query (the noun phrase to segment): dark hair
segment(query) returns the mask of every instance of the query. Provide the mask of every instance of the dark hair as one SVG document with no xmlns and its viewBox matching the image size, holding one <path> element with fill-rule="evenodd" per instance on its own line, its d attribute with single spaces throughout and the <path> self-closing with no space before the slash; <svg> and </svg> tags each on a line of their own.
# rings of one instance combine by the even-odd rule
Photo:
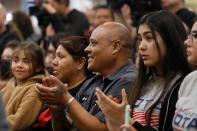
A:
<svg viewBox="0 0 197 131">
<path fill-rule="evenodd" d="M 161 2 L 161 0 L 107 0 L 108 5 L 113 9 L 111 10 L 116 10 L 121 8 L 124 4 L 126 4 L 130 6 L 130 9 L 132 13 L 131 18 L 132 16 L 132 25 L 136 27 L 138 24 L 141 17 L 146 14 L 153 11 L 157 11 L 162 9 Z"/>
<path fill-rule="evenodd" d="M 105 5 L 98 5 L 93 8 L 94 10 L 103 9 L 110 9 L 109 6 Z"/>
<path fill-rule="evenodd" d="M 20 43 L 19 41 L 13 40 L 11 41 L 10 41 L 7 43 L 6 44 L 4 50 L 6 48 L 10 48 L 14 50 Z"/>
<path fill-rule="evenodd" d="M 85 52 L 85 48 L 88 46 L 89 42 L 88 43 L 88 38 L 80 36 L 69 36 L 67 37 L 66 37 L 62 39 L 60 39 L 59 44 L 60 45 L 62 45 L 65 50 L 70 54 L 75 61 L 78 61 L 82 59 L 83 58 L 85 58 L 86 60 L 85 67 L 85 71 L 86 75 L 91 75 L 91 73 L 92 72 L 88 71 L 87 67 L 87 53 Z"/>
<path fill-rule="evenodd" d="M 17 48 L 15 50 L 13 54 L 13 59 L 14 57 L 14 56 L 18 55 L 21 51 L 23 51 L 26 57 L 29 58 L 30 58 L 31 61 L 33 66 L 33 75 L 41 73 L 44 73 L 45 72 L 44 57 L 42 49 L 35 43 L 31 42 L 21 42 Z"/>
<path fill-rule="evenodd" d="M 68 7 L 70 3 L 70 0 L 64 0 L 65 6 L 67 6 Z M 63 0 L 54 0 L 59 3 Z"/>
<path fill-rule="evenodd" d="M 197 15 L 196 15 L 193 20 L 193 25 L 197 20 Z"/>
<path fill-rule="evenodd" d="M 58 43 L 61 38 L 63 38 L 63 35 L 61 34 L 56 34 L 56 35 L 48 37 L 45 37 L 44 40 L 44 49 L 47 50 L 48 50 L 49 45 L 52 44 L 52 45 L 56 50 L 57 48 L 59 43 Z"/>
<path fill-rule="evenodd" d="M 15 24 L 16 28 L 19 29 L 20 32 L 24 40 L 28 38 L 33 32 L 34 34 L 34 31 L 31 21 L 30 17 L 24 12 L 22 11 L 17 11 L 13 12 L 13 24 Z"/>
<path fill-rule="evenodd" d="M 150 116 L 155 106 L 157 105 L 161 98 L 166 92 L 165 87 L 166 89 L 167 85 L 172 79 L 176 74 L 181 73 L 182 75 L 186 75 L 187 74 L 191 71 L 187 59 L 184 47 L 184 40 L 186 39 L 187 35 L 184 27 L 181 21 L 178 17 L 167 11 L 158 11 L 156 12 L 150 13 L 142 17 L 140 21 L 139 26 L 144 24 L 148 26 L 150 29 L 153 35 L 158 53 L 161 55 L 159 48 L 158 42 L 156 38 L 156 32 L 158 32 L 163 40 L 165 45 L 167 49 L 165 58 L 163 60 L 162 65 L 163 63 L 162 69 L 163 77 L 165 81 L 164 85 L 164 89 L 159 98 L 149 109 L 147 112 L 146 120 L 150 125 Z M 143 62 L 141 57 L 139 57 L 139 70 L 136 82 L 133 88 L 131 89 L 129 99 L 131 103 L 132 108 L 133 108 L 136 101 L 137 100 L 144 85 L 148 83 L 148 81 L 153 74 L 156 73 L 154 69 L 150 67 L 146 67 Z"/>
<path fill-rule="evenodd" d="M 10 67 L 10 61 L 1 59 L 0 62 L 0 79 L 5 80 L 9 80 L 12 76 L 11 70 Z"/>
<path fill-rule="evenodd" d="M 109 10 L 110 13 L 113 20 L 114 20 L 114 16 L 112 11 L 110 7 L 106 5 L 98 5 L 93 8 L 95 11 L 96 11 L 100 9 L 104 9 Z"/>
</svg>

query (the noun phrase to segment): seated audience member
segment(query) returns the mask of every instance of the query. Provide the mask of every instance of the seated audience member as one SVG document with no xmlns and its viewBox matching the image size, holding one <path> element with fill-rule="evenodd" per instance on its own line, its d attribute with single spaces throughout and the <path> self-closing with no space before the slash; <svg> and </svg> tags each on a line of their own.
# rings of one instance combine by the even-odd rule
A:
<svg viewBox="0 0 197 131">
<path fill-rule="evenodd" d="M 40 38 L 41 37 L 37 35 L 34 30 L 30 16 L 28 16 L 25 12 L 18 10 L 17 10 L 13 12 L 13 18 L 11 22 L 12 26 L 19 32 L 21 39 L 21 40 L 26 41 L 34 42 L 38 42 L 38 41 Z"/>
<path fill-rule="evenodd" d="M 161 0 L 162 6 L 165 9 L 178 16 L 180 17 L 183 22 L 188 32 L 190 30 L 193 24 L 193 20 L 196 14 L 185 7 L 184 6 L 185 0 Z"/>
<path fill-rule="evenodd" d="M 173 127 L 174 131 L 197 131 L 197 122 L 196 124 L 197 118 L 197 109 L 196 105 L 197 101 L 195 97 L 196 97 L 197 93 L 197 88 L 196 90 L 197 84 L 197 72 L 196 70 L 192 72 L 187 76 L 186 76 L 181 85 L 178 96 L 178 100 L 176 106 L 176 110 L 173 121 Z M 194 24 L 186 41 L 185 42 L 187 50 L 187 58 L 189 63 L 194 66 L 195 70 L 196 69 L 197 63 L 197 18 L 195 18 Z"/>
<path fill-rule="evenodd" d="M 7 11 L 6 10 L 4 6 L 0 3 L 0 57 L 2 53 L 7 42 L 8 43 L 10 41 L 15 40 L 19 40 L 18 34 L 11 29 L 10 26 L 5 24 Z"/>
<path fill-rule="evenodd" d="M 85 37 L 77 36 L 70 36 L 62 39 L 58 42 L 58 48 L 57 48 L 54 60 L 52 62 L 53 75 L 55 76 L 61 81 L 68 84 L 68 91 L 74 98 L 80 89 L 80 88 L 83 84 L 88 78 L 90 74 L 90 73 L 87 69 L 87 53 L 83 50 L 87 47 L 88 43 L 88 42 Z M 48 108 L 45 104 L 44 107 L 38 117 L 37 121 L 32 128 L 32 130 L 39 131 L 48 131 L 52 130 L 51 121 L 51 112 L 54 112 L 58 109 L 54 110 L 53 108 Z M 65 126 L 66 122 L 63 122 L 64 130 L 68 130 L 69 129 Z M 65 116 L 63 120 L 66 120 L 66 116 L 64 113 L 60 113 L 60 115 Z"/>
<path fill-rule="evenodd" d="M 4 108 L 2 100 L 2 94 L 0 94 L 0 130 L 3 131 L 10 131 L 10 129 L 7 121 L 4 113 Z"/>
<path fill-rule="evenodd" d="M 6 60 L 0 60 L 0 90 L 3 89 L 6 85 L 8 81 L 12 76 L 11 70 L 10 67 L 10 61 Z"/>
<path fill-rule="evenodd" d="M 48 16 L 49 18 L 47 22 L 51 23 L 52 26 L 55 32 L 59 34 L 60 33 L 66 35 L 83 35 L 85 31 L 87 31 L 89 27 L 89 23 L 88 20 L 85 15 L 81 12 L 75 9 L 71 9 L 69 6 L 70 2 L 70 0 L 45 0 L 45 1 L 43 4 L 43 8 L 48 12 L 49 16 Z M 42 24 L 43 21 L 41 20 L 43 20 L 42 18 L 38 18 Z M 44 25 L 40 25 L 42 26 Z"/>
<path fill-rule="evenodd" d="M 94 28 L 95 28 L 100 25 L 106 22 L 110 22 L 114 21 L 113 14 L 110 8 L 104 5 L 99 5 L 101 6 L 97 6 L 94 8 L 95 12 L 95 17 L 93 23 Z"/>
<path fill-rule="evenodd" d="M 57 36 L 53 36 L 47 39 L 44 44 L 46 44 L 45 47 L 46 47 L 45 51 L 46 49 L 45 54 L 45 66 L 49 74 L 52 74 L 53 70 L 52 67 L 53 69 L 52 64 L 52 62 L 55 57 L 55 53 L 59 43 L 58 42 L 60 38 L 60 36 L 56 35 Z"/>
<path fill-rule="evenodd" d="M 13 52 L 14 52 L 15 48 L 19 45 L 19 41 L 11 41 L 7 43 L 2 53 L 1 58 L 2 59 L 7 60 L 11 60 Z"/>
<path fill-rule="evenodd" d="M 137 80 L 135 82 L 135 86 L 130 90 L 129 94 L 128 102 L 127 100 L 127 96 L 124 90 L 122 90 L 122 98 L 123 100 L 120 104 L 115 102 L 110 99 L 98 88 L 96 89 L 96 93 L 98 101 L 97 102 L 99 106 L 105 115 L 109 130 L 112 131 L 119 131 L 121 126 L 124 122 L 125 106 L 129 103 L 131 107 L 131 114 L 129 120 L 129 125 L 130 131 L 172 131 L 172 121 L 175 110 L 175 106 L 176 104 L 178 91 L 181 83 L 183 79 L 190 71 L 190 67 L 187 61 L 184 46 L 184 41 L 186 38 L 186 32 L 184 27 L 181 21 L 178 17 L 167 11 L 157 11 L 143 16 L 139 23 L 138 31 L 139 53 L 139 63 Z"/>
<path fill-rule="evenodd" d="M 75 99 L 69 92 L 68 89 L 60 80 L 53 76 L 50 76 L 44 79 L 50 82 L 50 84 L 45 83 L 37 85 L 37 90 L 42 101 L 50 105 L 55 105 L 64 107 L 66 111 L 69 115 L 73 122 L 79 130 L 90 131 L 101 131 L 108 130 L 105 121 L 105 117 L 97 105 L 96 102 L 95 88 L 98 87 L 102 90 L 108 95 L 116 97 L 117 101 L 121 101 L 121 97 L 120 92 L 122 88 L 128 91 L 129 87 L 132 87 L 136 74 L 136 68 L 131 59 L 131 37 L 129 32 L 127 28 L 123 25 L 119 23 L 112 22 L 108 22 L 99 26 L 95 29 L 91 35 L 89 44 L 85 51 L 88 55 L 88 69 L 92 71 L 97 73 L 94 77 L 84 83 L 80 90 L 77 94 Z M 60 130 L 62 124 L 57 127 L 56 123 L 60 123 L 59 121 L 63 119 L 61 115 L 55 115 L 57 116 L 54 120 L 54 127 L 56 124 L 56 128 L 53 130 Z"/>
<path fill-rule="evenodd" d="M 36 43 L 23 42 L 16 48 L 13 54 L 11 63 L 11 67 L 12 73 L 14 77 L 9 80 L 5 88 L 1 90 L 1 91 L 3 95 L 3 102 L 4 102 L 7 119 L 11 127 L 11 131 L 17 131 L 28 130 L 28 129 L 35 121 L 41 109 L 42 105 L 35 90 L 36 83 L 41 82 L 44 75 L 45 70 L 44 65 L 44 58 L 43 53 L 40 47 L 35 44 Z"/>
</svg>

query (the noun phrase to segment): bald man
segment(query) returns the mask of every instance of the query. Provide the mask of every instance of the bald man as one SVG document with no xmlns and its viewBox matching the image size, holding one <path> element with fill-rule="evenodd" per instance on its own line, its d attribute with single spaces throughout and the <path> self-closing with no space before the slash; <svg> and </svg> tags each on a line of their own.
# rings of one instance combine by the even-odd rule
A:
<svg viewBox="0 0 197 131">
<path fill-rule="evenodd" d="M 85 50 L 88 55 L 88 69 L 94 72 L 99 73 L 89 80 L 83 85 L 78 93 L 76 98 L 73 98 L 65 88 L 62 83 L 52 76 L 46 78 L 46 80 L 52 82 L 54 86 L 50 87 L 47 87 L 43 85 L 37 85 L 37 89 L 41 99 L 48 104 L 56 105 L 60 105 L 64 107 L 69 114 L 72 119 L 74 124 L 79 130 L 84 131 L 103 131 L 108 130 L 105 121 L 105 117 L 99 108 L 96 103 L 95 88 L 97 87 L 101 89 L 105 94 L 110 95 L 115 98 L 117 102 L 121 102 L 121 89 L 125 88 L 127 92 L 129 88 L 132 87 L 136 74 L 136 68 L 132 62 L 131 57 L 131 39 L 130 34 L 127 28 L 123 25 L 118 23 L 113 22 L 109 22 L 101 25 L 96 28 L 92 33 L 90 38 L 90 42 L 88 46 Z M 66 119 L 63 114 L 59 111 L 53 112 L 53 127 L 58 130 L 67 122 L 61 123 L 60 120 Z"/>
</svg>

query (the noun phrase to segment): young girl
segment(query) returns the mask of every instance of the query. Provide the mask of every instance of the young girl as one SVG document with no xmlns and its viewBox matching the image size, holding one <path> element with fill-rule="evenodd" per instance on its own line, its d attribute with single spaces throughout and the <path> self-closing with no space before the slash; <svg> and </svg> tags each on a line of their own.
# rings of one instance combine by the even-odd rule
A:
<svg viewBox="0 0 197 131">
<path fill-rule="evenodd" d="M 28 130 L 29 127 L 33 124 L 37 117 L 38 113 L 39 113 L 42 106 L 42 104 L 38 97 L 36 92 L 35 89 L 35 84 L 41 81 L 44 76 L 45 69 L 44 66 L 44 62 L 43 53 L 41 49 L 35 43 L 31 43 L 23 42 L 25 43 L 20 43 L 20 44 L 15 50 L 12 57 L 11 69 L 14 77 L 10 80 L 8 82 L 6 86 L 2 91 L 3 96 L 3 100 L 5 107 L 7 118 L 11 126 L 12 131 L 23 130 Z"/>
<path fill-rule="evenodd" d="M 186 38 L 186 33 L 184 28 L 181 22 L 177 17 L 170 13 L 166 11 L 158 11 L 160 12 L 155 12 L 145 15 L 141 20 L 139 24 L 138 31 L 139 51 L 139 63 L 138 76 L 135 85 L 131 89 L 129 93 L 129 102 L 131 106 L 130 129 L 134 131 L 138 130 L 143 131 L 155 130 L 164 131 L 172 130 L 172 119 L 174 114 L 177 97 L 177 93 L 179 89 L 180 84 L 185 75 L 190 72 L 190 68 L 187 62 L 184 49 L 184 45 L 183 43 Z M 106 119 L 109 129 L 114 131 L 120 129 L 120 125 L 123 124 L 124 112 L 125 107 L 127 103 L 125 91 L 122 92 L 123 99 L 121 104 L 117 104 L 111 100 L 106 96 L 98 89 L 97 90 L 98 104 L 106 116 Z"/>
<path fill-rule="evenodd" d="M 196 107 L 197 101 L 196 97 L 197 93 L 197 71 L 194 71 L 191 73 L 186 77 L 181 85 L 179 92 L 178 100 L 176 106 L 176 110 L 173 121 L 173 125 L 174 131 L 197 131 L 197 105 Z M 187 39 L 185 42 L 187 49 L 187 56 L 188 62 L 192 65 L 196 67 L 197 65 L 197 19 L 196 17 L 195 22 Z"/>
</svg>

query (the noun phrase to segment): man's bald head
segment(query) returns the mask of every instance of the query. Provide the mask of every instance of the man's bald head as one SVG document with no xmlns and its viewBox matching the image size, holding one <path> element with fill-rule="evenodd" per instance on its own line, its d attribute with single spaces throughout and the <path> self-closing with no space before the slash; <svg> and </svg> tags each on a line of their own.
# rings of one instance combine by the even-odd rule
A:
<svg viewBox="0 0 197 131">
<path fill-rule="evenodd" d="M 98 31 L 98 32 L 102 33 L 104 37 L 110 41 L 119 40 L 123 43 L 123 47 L 128 48 L 126 49 L 131 49 L 131 45 L 132 41 L 130 33 L 127 27 L 120 23 L 114 22 L 107 22 L 97 27 L 93 32 L 93 33 Z"/>
<path fill-rule="evenodd" d="M 119 23 L 111 22 L 107 22 L 97 27 L 92 33 L 90 37 L 90 42 L 88 46 L 85 50 L 85 51 L 88 55 L 88 69 L 93 71 L 98 72 L 104 76 L 107 76 L 116 70 L 131 58 L 131 39 L 130 34 L 127 28 L 123 25 Z"/>
</svg>

